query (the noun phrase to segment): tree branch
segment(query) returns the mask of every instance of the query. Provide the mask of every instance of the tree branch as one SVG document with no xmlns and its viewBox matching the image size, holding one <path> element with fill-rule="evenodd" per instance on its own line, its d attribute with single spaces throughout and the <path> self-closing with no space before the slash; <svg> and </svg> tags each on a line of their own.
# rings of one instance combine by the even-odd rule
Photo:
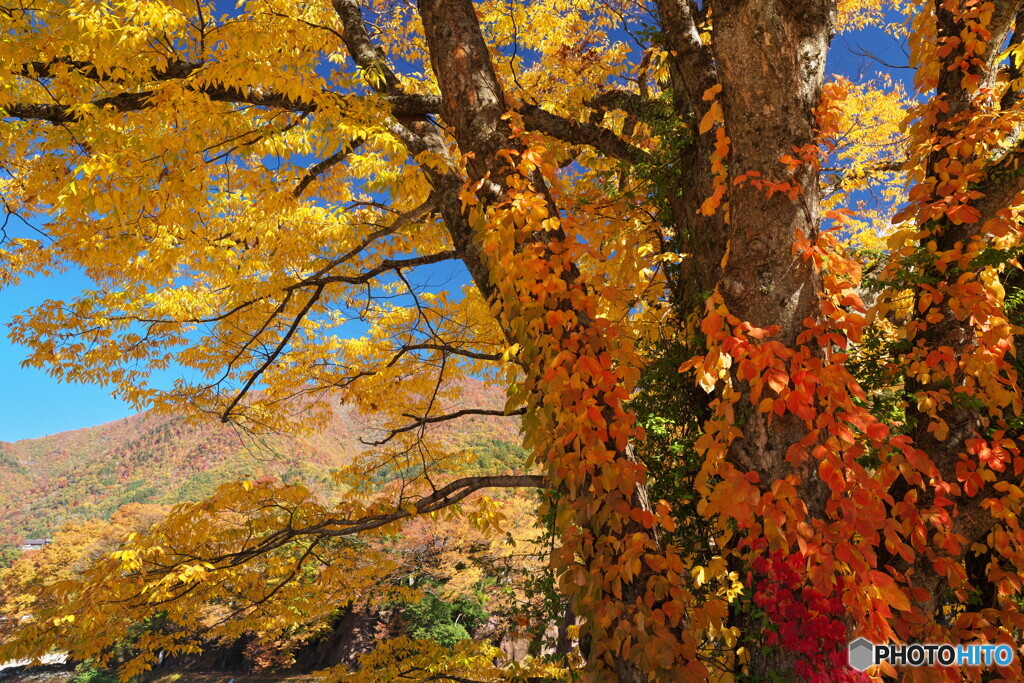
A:
<svg viewBox="0 0 1024 683">
<path fill-rule="evenodd" d="M 1013 86 L 1014 82 L 1019 80 L 1024 74 L 1015 59 L 1011 59 L 1008 68 L 1007 79 L 1009 82 L 1006 91 L 1001 100 L 1001 109 L 1005 111 L 1011 108 L 1021 98 L 1021 89 Z M 1024 12 L 1019 11 L 1014 20 L 1014 29 L 1009 42 L 1009 46 L 1018 46 L 1024 43 Z"/>
<path fill-rule="evenodd" d="M 364 140 L 357 137 L 351 141 L 343 148 L 319 162 L 309 167 L 306 173 L 293 191 L 293 196 L 298 198 L 312 182 L 329 169 L 345 160 L 354 151 L 363 144 Z"/>
<path fill-rule="evenodd" d="M 885 161 L 874 164 L 859 173 L 853 173 L 849 170 L 832 177 L 831 183 L 821 185 L 821 195 L 826 196 L 831 194 L 839 189 L 845 181 L 855 178 L 863 178 L 872 173 L 895 172 L 903 170 L 907 160 L 893 160 L 891 161 Z"/>
<path fill-rule="evenodd" d="M 708 105 L 703 100 L 703 94 L 717 82 L 716 69 L 711 51 L 701 38 L 693 11 L 693 4 L 687 0 L 656 0 L 665 45 L 670 53 L 673 80 L 676 92 L 676 107 L 680 116 L 692 113 L 701 116 Z"/>
<path fill-rule="evenodd" d="M 440 510 L 462 501 L 474 492 L 487 488 L 532 488 L 545 489 L 550 486 L 545 476 L 539 475 L 490 475 L 460 478 L 411 503 L 387 513 L 366 516 L 355 519 L 330 518 L 304 528 L 290 527 L 274 531 L 254 545 L 238 551 L 207 558 L 184 556 L 171 564 L 159 566 L 146 572 L 149 576 L 160 576 L 168 574 L 182 564 L 199 559 L 204 559 L 222 569 L 240 565 L 256 557 L 273 551 L 298 538 L 307 537 L 328 538 L 339 538 L 382 527 L 407 518 Z"/>
<path fill-rule="evenodd" d="M 572 144 L 586 144 L 610 156 L 632 164 L 650 163 L 652 159 L 648 153 L 630 144 L 608 129 L 588 123 L 583 123 L 564 118 L 548 112 L 536 105 L 524 104 L 519 110 L 523 118 L 523 123 L 528 129 L 546 134 Z"/>
<path fill-rule="evenodd" d="M 115 78 L 110 74 L 102 72 L 91 62 L 61 56 L 50 60 L 46 62 L 36 61 L 23 65 L 18 75 L 28 78 L 53 78 L 60 75 L 63 67 L 76 72 L 89 79 L 106 82 L 126 82 L 124 78 Z M 146 75 L 144 79 L 161 81 L 185 78 L 205 66 L 204 62 L 191 62 L 177 60 L 169 61 L 163 69 L 152 68 Z"/>
<path fill-rule="evenodd" d="M 502 410 L 472 409 L 463 409 L 447 414 L 430 417 L 418 417 L 410 415 L 403 415 L 411 418 L 415 421 L 403 427 L 390 430 L 388 436 L 378 441 L 367 441 L 361 438 L 359 442 L 369 446 L 381 446 L 387 444 L 399 434 L 411 431 L 423 426 L 452 420 L 467 416 L 496 416 L 500 417 L 515 416 L 521 416 L 526 414 L 525 407 L 509 412 Z"/>
<path fill-rule="evenodd" d="M 1024 0 L 994 0 L 992 16 L 987 26 L 992 35 L 986 44 L 986 49 L 982 58 L 993 81 L 998 73 L 997 62 L 999 56 L 1003 53 L 1007 38 L 1011 33 L 1024 7 Z"/>
<path fill-rule="evenodd" d="M 487 300 L 492 300 L 495 290 L 479 244 L 474 238 L 472 229 L 464 213 L 460 195 L 466 180 L 461 173 L 455 172 L 453 162 L 448 169 L 439 169 L 428 164 L 419 164 L 433 187 L 433 197 L 459 255 L 472 276 L 475 284 Z M 374 47 L 366 28 L 357 0 L 332 0 L 332 4 L 343 26 L 343 41 L 356 64 L 368 75 L 371 87 L 398 101 L 405 96 L 393 71 L 387 64 L 382 53 Z M 424 152 L 429 152 L 443 159 L 449 158 L 447 143 L 434 123 L 424 116 L 401 117 L 396 112 L 397 122 L 389 125 L 393 134 L 404 143 L 411 156 L 415 157 Z M 438 110 L 442 101 L 438 98 Z"/>
<path fill-rule="evenodd" d="M 312 276 L 284 289 L 289 298 L 295 290 L 307 287 L 315 287 L 314 292 L 293 321 L 279 343 L 257 370 L 253 372 L 242 388 L 220 415 L 221 422 L 229 422 L 231 412 L 248 392 L 256 381 L 284 350 L 301 322 L 319 299 L 327 285 L 336 283 L 363 284 L 388 271 L 396 271 L 405 268 L 435 263 L 456 258 L 457 254 L 452 250 L 424 256 L 397 260 L 387 259 L 376 267 L 357 276 Z"/>
<path fill-rule="evenodd" d="M 277 346 L 266 359 L 264 363 L 252 374 L 243 387 L 236 395 L 230 404 L 226 407 L 221 416 L 221 422 L 229 422 L 231 410 L 240 402 L 256 381 L 277 358 L 287 346 L 290 340 L 297 330 L 302 321 L 321 296 L 325 286 L 324 284 L 319 284 L 309 299 L 297 315 Z"/>
<path fill-rule="evenodd" d="M 363 70 L 366 79 L 371 86 L 379 92 L 390 94 L 401 92 L 399 79 L 372 43 L 363 20 L 360 5 L 354 0 L 332 0 L 332 5 L 342 24 L 342 39 L 349 53 L 359 68 Z"/>
<path fill-rule="evenodd" d="M 642 120 L 650 117 L 658 103 L 634 92 L 617 88 L 604 91 L 585 101 L 586 106 L 603 111 L 620 110 L 630 114 Z"/>
<path fill-rule="evenodd" d="M 486 476 L 461 478 L 437 490 L 430 495 L 422 498 L 411 506 L 414 511 L 404 508 L 388 514 L 368 517 L 361 520 L 328 520 L 324 525 L 344 528 L 325 530 L 324 535 L 334 537 L 345 536 L 386 525 L 410 516 L 434 512 L 457 503 L 476 491 L 486 488 L 548 488 L 547 478 L 541 475 L 492 475 Z M 309 535 L 305 531 L 296 535 Z"/>
<path fill-rule="evenodd" d="M 438 253 L 404 259 L 386 259 L 377 266 L 356 276 L 344 276 L 338 275 L 308 278 L 286 288 L 288 290 L 312 286 L 321 286 L 334 283 L 340 283 L 356 285 L 366 283 L 384 273 L 390 271 L 397 271 L 402 269 L 431 264 L 459 258 L 459 254 L 453 250 L 447 250 Z"/>
<path fill-rule="evenodd" d="M 317 108 L 317 103 L 293 99 L 283 94 L 271 91 L 266 92 L 256 87 L 244 91 L 238 88 L 213 85 L 200 85 L 182 84 L 187 88 L 206 95 L 213 101 L 280 109 L 297 112 L 314 112 Z M 55 124 L 74 123 L 82 118 L 72 106 L 55 103 L 13 103 L 0 110 L 3 118 L 46 121 Z M 125 93 L 96 99 L 84 104 L 101 109 L 109 108 L 119 113 L 140 111 L 154 106 L 152 100 L 156 92 L 151 90 L 141 92 Z M 403 94 L 395 97 L 384 97 L 384 101 L 391 105 L 393 114 L 397 117 L 420 116 L 438 111 L 441 105 L 437 96 Z M 343 99 L 362 99 L 353 95 L 337 95 Z"/>
<path fill-rule="evenodd" d="M 424 343 L 405 346 L 401 349 L 403 353 L 410 351 L 421 350 L 435 350 L 450 354 L 459 355 L 479 360 L 496 361 L 501 360 L 503 354 L 491 353 L 483 353 L 454 347 L 447 344 Z"/>
</svg>

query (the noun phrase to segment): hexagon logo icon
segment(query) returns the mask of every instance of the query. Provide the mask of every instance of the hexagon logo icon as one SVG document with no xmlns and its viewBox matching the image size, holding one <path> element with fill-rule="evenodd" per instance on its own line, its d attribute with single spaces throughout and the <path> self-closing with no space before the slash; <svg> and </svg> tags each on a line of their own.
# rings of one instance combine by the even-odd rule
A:
<svg viewBox="0 0 1024 683">
<path fill-rule="evenodd" d="M 848 655 L 849 665 L 853 668 L 859 671 L 864 671 L 874 664 L 874 645 L 866 639 L 862 637 L 849 643 L 848 648 Z"/>
</svg>

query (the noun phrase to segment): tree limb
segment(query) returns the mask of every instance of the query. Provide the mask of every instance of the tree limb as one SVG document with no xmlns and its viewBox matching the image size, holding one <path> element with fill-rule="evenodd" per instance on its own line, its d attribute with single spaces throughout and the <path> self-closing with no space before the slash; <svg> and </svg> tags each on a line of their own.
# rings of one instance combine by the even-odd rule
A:
<svg viewBox="0 0 1024 683">
<path fill-rule="evenodd" d="M 1018 87 L 1014 87 L 1013 83 L 1021 78 L 1024 74 L 1018 64 L 1016 59 L 1011 59 L 1008 68 L 1007 79 L 1009 82 L 1006 91 L 1001 99 L 1001 109 L 1005 111 L 1011 108 L 1021 98 L 1021 89 Z M 1014 21 L 1014 29 L 1009 42 L 1009 46 L 1018 46 L 1024 43 L 1024 12 L 1018 12 Z"/>
<path fill-rule="evenodd" d="M 360 5 L 353 0 L 332 0 L 332 5 L 342 24 L 342 39 L 349 53 L 359 68 L 363 70 L 365 78 L 375 90 L 382 93 L 393 94 L 401 91 L 399 79 L 372 43 L 363 20 Z"/>
<path fill-rule="evenodd" d="M 293 191 L 293 196 L 298 198 L 312 182 L 325 172 L 334 166 L 343 161 L 364 142 L 363 138 L 357 137 L 348 143 L 341 149 L 330 156 L 313 165 L 308 168 L 306 173 Z"/>
<path fill-rule="evenodd" d="M 283 337 L 261 366 L 252 373 L 242 388 L 220 415 L 221 422 L 229 422 L 232 411 L 250 390 L 255 382 L 277 358 L 281 354 L 302 321 L 319 299 L 327 285 L 336 283 L 363 284 L 388 271 L 395 271 L 405 268 L 435 263 L 456 258 L 457 254 L 453 250 L 407 259 L 386 259 L 376 267 L 357 276 L 333 276 L 309 277 L 284 289 L 289 298 L 298 288 L 315 287 L 314 292 L 307 301 L 303 308 L 294 319 Z M 283 309 L 283 305 L 277 311 L 279 312 Z"/>
<path fill-rule="evenodd" d="M 453 250 L 447 250 L 438 253 L 404 259 L 386 259 L 375 267 L 358 275 L 352 276 L 337 275 L 307 278 L 287 288 L 288 290 L 312 286 L 321 286 L 334 283 L 340 283 L 356 285 L 366 283 L 384 273 L 390 271 L 397 271 L 402 269 L 442 262 L 459 258 L 459 254 Z"/>
<path fill-rule="evenodd" d="M 642 120 L 651 116 L 652 112 L 658 103 L 632 91 L 615 88 L 604 91 L 585 101 L 586 105 L 592 108 L 605 111 L 620 110 L 630 114 Z"/>
<path fill-rule="evenodd" d="M 183 83 L 184 87 L 203 94 L 213 101 L 281 109 L 297 112 L 315 112 L 317 103 L 293 99 L 283 94 L 254 88 L 244 91 L 238 88 L 213 85 L 195 85 Z M 56 103 L 12 103 L 1 109 L 2 117 L 25 120 L 38 120 L 56 124 L 72 123 L 83 118 L 72 106 Z M 120 94 L 96 99 L 84 104 L 101 109 L 108 108 L 119 113 L 139 111 L 155 106 L 152 101 L 156 91 L 148 90 L 141 92 Z M 403 94 L 395 97 L 384 97 L 384 101 L 391 105 L 393 114 L 397 117 L 419 116 L 435 112 L 440 108 L 440 101 L 436 96 Z M 353 95 L 337 95 L 342 99 L 362 99 Z"/>
<path fill-rule="evenodd" d="M 303 320 L 322 294 L 325 285 L 320 283 L 293 321 L 277 346 L 258 369 L 254 371 L 245 384 L 232 401 L 224 410 L 221 416 L 221 422 L 227 422 L 230 418 L 230 412 L 242 399 L 251 388 L 255 382 L 277 358 L 285 348 Z"/>
<path fill-rule="evenodd" d="M 487 488 L 549 488 L 549 483 L 543 475 L 497 475 L 466 477 L 455 480 L 412 503 L 389 512 L 352 519 L 330 518 L 303 528 L 289 527 L 272 532 L 254 545 L 235 552 L 204 558 L 185 556 L 169 565 L 161 565 L 146 572 L 151 576 L 161 576 L 169 573 L 182 564 L 199 559 L 204 559 L 222 569 L 240 565 L 256 557 L 273 551 L 296 539 L 304 537 L 339 538 L 382 527 L 407 518 L 440 510 L 462 501 L 474 492 Z"/>
<path fill-rule="evenodd" d="M 703 101 L 703 94 L 717 82 L 715 63 L 710 49 L 701 39 L 693 10 L 693 4 L 687 0 L 656 0 L 665 45 L 670 53 L 673 80 L 676 92 L 676 107 L 680 115 L 695 114 L 701 117 L 709 103 Z"/>
<path fill-rule="evenodd" d="M 448 169 L 439 169 L 427 164 L 419 164 L 433 187 L 433 197 L 454 245 L 478 288 L 489 302 L 494 297 L 495 289 L 478 242 L 464 213 L 460 194 L 466 182 L 464 175 L 455 171 L 453 162 Z M 332 0 L 332 5 L 343 25 L 343 40 L 353 60 L 369 76 L 370 86 L 392 98 L 404 97 L 400 84 L 380 51 L 373 46 L 357 0 Z M 393 134 L 403 142 L 414 158 L 426 151 L 443 159 L 449 158 L 447 143 L 434 123 L 424 116 L 409 116 L 404 118 L 396 113 L 397 122 L 389 125 Z"/>
<path fill-rule="evenodd" d="M 501 417 L 525 415 L 527 411 L 523 408 L 507 412 L 500 410 L 474 409 L 463 409 L 447 414 L 430 417 L 417 417 L 410 415 L 404 415 L 415 420 L 411 423 L 403 427 L 390 430 L 388 436 L 378 441 L 367 441 L 360 438 L 362 444 L 372 446 L 382 446 L 389 442 L 399 434 L 411 431 L 423 426 L 452 420 L 467 416 L 496 416 Z"/>
<path fill-rule="evenodd" d="M 493 475 L 462 478 L 440 488 L 430 495 L 422 498 L 411 506 L 414 511 L 404 508 L 388 514 L 373 516 L 359 520 L 329 520 L 323 525 L 342 528 L 325 530 L 324 535 L 335 537 L 345 536 L 386 525 L 410 516 L 434 512 L 457 503 L 476 491 L 486 488 L 548 488 L 547 477 L 540 475 Z M 298 535 L 309 535 L 303 532 Z"/>
<path fill-rule="evenodd" d="M 830 183 L 821 185 L 821 192 L 823 196 L 827 196 L 838 190 L 842 185 L 842 183 L 850 179 L 867 177 L 870 173 L 895 172 L 903 170 L 907 160 L 893 160 L 880 162 L 872 165 L 859 173 L 854 173 L 849 170 L 840 173 L 833 177 Z"/>
<path fill-rule="evenodd" d="M 544 133 L 563 141 L 573 144 L 586 144 L 610 156 L 631 164 L 651 163 L 652 159 L 648 153 L 630 144 L 608 129 L 593 124 L 574 121 L 548 112 L 536 105 L 524 104 L 519 110 L 522 115 L 524 125 L 531 130 Z"/>
<path fill-rule="evenodd" d="M 34 61 L 23 65 L 18 75 L 28 78 L 53 78 L 59 76 L 61 71 L 60 67 L 65 67 L 93 80 L 108 82 L 125 82 L 126 79 L 115 78 L 110 74 L 101 72 L 92 62 L 74 59 L 62 56 L 54 58 L 46 62 Z M 189 62 L 180 60 L 169 61 L 163 69 L 153 68 L 145 76 L 145 80 L 156 80 L 160 81 L 184 78 L 194 73 L 204 66 L 204 62 Z"/>
</svg>

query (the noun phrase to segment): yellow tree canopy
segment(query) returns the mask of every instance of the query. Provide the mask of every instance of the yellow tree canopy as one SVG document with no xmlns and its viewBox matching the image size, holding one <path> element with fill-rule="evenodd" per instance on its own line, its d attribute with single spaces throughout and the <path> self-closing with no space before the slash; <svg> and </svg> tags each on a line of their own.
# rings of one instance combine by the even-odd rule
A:
<svg viewBox="0 0 1024 683">
<path fill-rule="evenodd" d="M 235 422 L 250 430 L 317 426 L 330 395 L 374 413 L 393 434 L 362 465 L 387 457 L 418 464 L 417 476 L 398 489 L 371 490 L 354 470 L 346 475 L 352 493 L 335 507 L 301 487 L 247 482 L 223 487 L 210 501 L 183 508 L 89 570 L 86 594 L 69 592 L 0 648 L 0 655 L 22 656 L 63 641 L 82 656 L 99 656 L 130 623 L 165 608 L 189 634 L 201 600 L 246 606 L 239 630 L 370 592 L 387 563 L 360 546 L 419 514 L 440 512 L 487 488 L 546 488 L 556 542 L 549 561 L 580 628 L 583 669 L 594 680 L 705 680 L 711 676 L 857 678 L 844 659 L 847 638 L 930 642 L 1020 639 L 1021 531 L 1020 393 L 1013 359 L 1021 196 L 1021 0 L 776 0 L 532 1 L 251 0 L 229 12 L 195 0 L 34 0 L 0 6 L 0 191 L 8 217 L 1 281 L 72 267 L 84 269 L 96 287 L 69 302 L 46 302 L 13 321 L 12 338 L 30 347 L 29 363 L 66 380 L 106 383 L 129 401 Z M 523 414 L 524 442 L 542 473 L 438 479 L 431 474 L 447 456 L 422 435 L 426 426 L 467 414 Z M 834 34 L 868 30 L 904 45 L 916 77 L 906 84 L 889 72 L 833 74 Z M 507 676 L 484 644 L 447 652 L 392 642 L 366 666 L 403 661 L 422 676 Z M 445 412 L 467 374 L 502 383 L 508 404 Z M 486 498 L 467 507 L 483 529 L 501 528 L 498 514 Z M 633 405 L 645 396 L 659 396 L 660 421 L 638 424 Z M 129 675 L 159 650 L 194 646 L 152 638 Z M 150 372 L 171 368 L 183 377 L 170 388 L 149 382 Z M 682 542 L 689 528 L 703 529 L 703 545 Z M 679 447 L 651 449 L 663 431 Z M 38 228 L 38 234 L 14 232 L 19 218 Z"/>
</svg>

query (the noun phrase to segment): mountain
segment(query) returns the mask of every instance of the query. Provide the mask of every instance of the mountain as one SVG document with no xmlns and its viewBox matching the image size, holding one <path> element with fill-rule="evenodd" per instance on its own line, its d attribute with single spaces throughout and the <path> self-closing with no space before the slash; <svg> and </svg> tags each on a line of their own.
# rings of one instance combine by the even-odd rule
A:
<svg viewBox="0 0 1024 683">
<path fill-rule="evenodd" d="M 47 537 L 66 522 L 77 519 L 109 517 L 120 506 L 131 502 L 162 503 L 201 500 L 223 482 L 249 476 L 274 475 L 286 481 L 299 481 L 321 487 L 331 487 L 330 470 L 350 463 L 355 456 L 368 449 L 359 440 L 379 438 L 372 415 L 361 414 L 349 407 L 334 403 L 332 418 L 322 432 L 306 437 L 275 436 L 262 439 L 250 438 L 219 422 L 191 423 L 183 417 L 145 412 L 98 426 L 17 442 L 0 442 L 0 542 L 14 538 Z M 523 456 L 519 444 L 519 419 L 506 417 L 471 416 L 440 426 L 438 432 L 447 447 L 472 450 L 482 464 L 513 462 Z M 476 380 L 466 380 L 459 405 L 446 406 L 446 410 L 463 407 L 496 408 L 504 404 L 504 392 Z"/>
</svg>

